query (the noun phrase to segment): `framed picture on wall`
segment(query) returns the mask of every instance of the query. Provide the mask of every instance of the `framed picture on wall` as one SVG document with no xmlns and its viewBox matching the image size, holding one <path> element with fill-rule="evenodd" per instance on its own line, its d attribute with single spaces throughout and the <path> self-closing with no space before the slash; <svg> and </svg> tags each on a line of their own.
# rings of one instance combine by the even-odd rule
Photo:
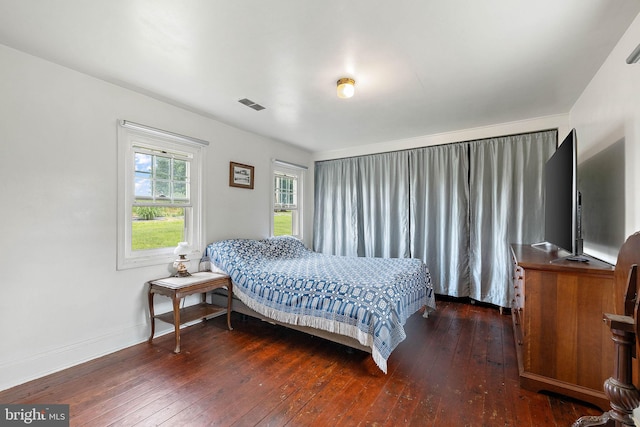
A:
<svg viewBox="0 0 640 427">
<path fill-rule="evenodd" d="M 254 188 L 254 167 L 249 165 L 232 162 L 230 162 L 229 185 L 233 187 L 252 189 Z"/>
</svg>

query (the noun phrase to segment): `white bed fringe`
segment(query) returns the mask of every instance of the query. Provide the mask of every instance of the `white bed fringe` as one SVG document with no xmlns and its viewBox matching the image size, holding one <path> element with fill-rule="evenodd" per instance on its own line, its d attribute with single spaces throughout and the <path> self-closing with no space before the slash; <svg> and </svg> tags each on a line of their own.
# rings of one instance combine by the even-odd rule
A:
<svg viewBox="0 0 640 427">
<path fill-rule="evenodd" d="M 264 316 L 280 322 L 319 329 L 353 338 L 357 340 L 363 345 L 372 348 L 372 357 L 377 366 L 386 374 L 387 372 L 387 361 L 373 346 L 373 337 L 354 326 L 321 318 L 304 315 L 298 315 L 291 313 L 286 313 L 263 305 L 246 296 L 239 287 L 234 287 L 234 294 L 248 307 Z"/>
</svg>

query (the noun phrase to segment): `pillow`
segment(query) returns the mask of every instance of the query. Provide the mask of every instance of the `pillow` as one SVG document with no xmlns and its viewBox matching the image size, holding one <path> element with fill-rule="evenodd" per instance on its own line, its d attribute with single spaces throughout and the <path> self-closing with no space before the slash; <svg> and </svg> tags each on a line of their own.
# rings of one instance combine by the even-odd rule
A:
<svg viewBox="0 0 640 427">
<path fill-rule="evenodd" d="M 269 257 L 274 258 L 287 258 L 287 259 L 299 257 L 309 252 L 310 252 L 299 239 L 292 236 L 276 236 L 263 241 L 268 248 L 267 251 Z"/>
</svg>

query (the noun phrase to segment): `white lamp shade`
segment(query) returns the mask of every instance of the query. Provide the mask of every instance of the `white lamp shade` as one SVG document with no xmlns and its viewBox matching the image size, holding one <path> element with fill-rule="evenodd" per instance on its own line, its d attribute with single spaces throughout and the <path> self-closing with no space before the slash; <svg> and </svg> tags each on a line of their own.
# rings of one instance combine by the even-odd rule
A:
<svg viewBox="0 0 640 427">
<path fill-rule="evenodd" d="M 177 247 L 174 250 L 174 255 L 186 255 L 190 252 L 190 248 L 188 242 L 179 242 Z"/>
</svg>

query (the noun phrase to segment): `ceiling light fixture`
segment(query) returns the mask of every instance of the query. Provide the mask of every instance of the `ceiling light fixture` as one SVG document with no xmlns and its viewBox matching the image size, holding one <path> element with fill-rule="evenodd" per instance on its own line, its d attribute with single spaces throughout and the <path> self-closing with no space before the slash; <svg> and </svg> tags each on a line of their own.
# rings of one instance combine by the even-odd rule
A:
<svg viewBox="0 0 640 427">
<path fill-rule="evenodd" d="M 351 98 L 354 94 L 355 90 L 354 86 L 355 84 L 355 80 L 350 78 L 342 78 L 337 81 L 337 96 L 340 98 Z"/>
</svg>

